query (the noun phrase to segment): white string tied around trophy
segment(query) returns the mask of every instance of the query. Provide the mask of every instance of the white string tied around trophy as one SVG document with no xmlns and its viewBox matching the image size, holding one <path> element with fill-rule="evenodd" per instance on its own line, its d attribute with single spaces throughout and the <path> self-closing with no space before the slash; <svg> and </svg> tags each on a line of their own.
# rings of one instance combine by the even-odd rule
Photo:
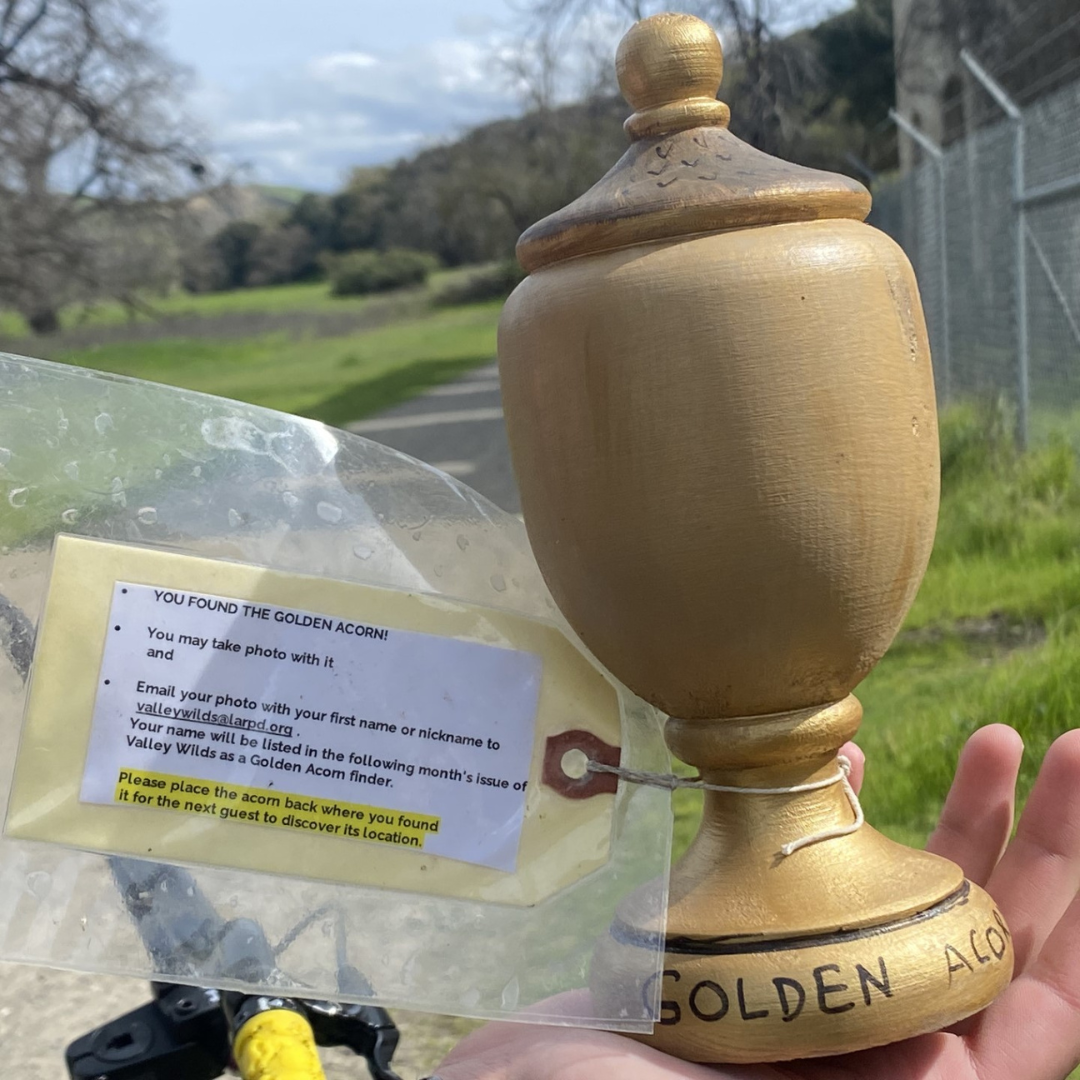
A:
<svg viewBox="0 0 1080 1080">
<path fill-rule="evenodd" d="M 784 795 L 815 791 L 841 784 L 855 817 L 852 824 L 824 829 L 780 846 L 780 856 L 786 857 L 803 848 L 824 841 L 853 834 L 865 823 L 865 817 L 861 804 L 850 782 L 851 762 L 845 755 L 838 755 L 838 770 L 834 775 L 820 780 L 786 787 L 748 787 L 720 785 L 669 774 L 654 773 L 608 765 L 591 759 L 587 760 L 586 768 L 589 772 L 611 774 L 628 782 L 672 790 L 683 788 L 747 795 Z"/>
</svg>

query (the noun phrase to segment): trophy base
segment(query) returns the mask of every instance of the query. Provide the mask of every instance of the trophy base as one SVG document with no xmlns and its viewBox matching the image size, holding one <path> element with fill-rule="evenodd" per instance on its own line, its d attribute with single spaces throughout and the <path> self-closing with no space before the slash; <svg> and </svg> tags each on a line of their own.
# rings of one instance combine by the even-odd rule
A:
<svg viewBox="0 0 1080 1080">
<path fill-rule="evenodd" d="M 699 833 L 671 873 L 666 909 L 657 885 L 647 885 L 626 899 L 593 958 L 592 990 L 610 1016 L 618 1005 L 637 1016 L 660 1003 L 654 1033 L 642 1040 L 679 1058 L 704 1063 L 753 1063 L 842 1054 L 940 1030 L 984 1008 L 1010 981 L 1014 962 L 1010 934 L 992 899 L 948 860 L 894 843 L 854 817 L 854 806 L 838 778 L 836 748 L 856 731 L 862 710 L 851 696 L 834 705 L 791 713 L 706 723 L 669 720 L 667 739 L 680 756 L 695 762 L 708 783 Z M 632 986 L 625 959 L 639 948 L 664 950 L 664 968 L 645 985 Z"/>
<path fill-rule="evenodd" d="M 684 1060 L 710 1064 L 766 1062 L 835 1055 L 886 1044 L 944 1028 L 984 1008 L 1010 981 L 1014 961 L 1009 933 L 990 896 L 964 879 L 960 887 L 926 910 L 875 925 L 804 936 L 771 939 L 709 938 L 667 935 L 659 1016 L 653 1035 L 632 1037 Z M 618 976 L 625 950 L 650 946 L 649 932 L 617 920 L 593 959 L 593 995 L 626 992 Z M 655 986 L 641 986 L 641 999 L 647 1002 Z"/>
</svg>

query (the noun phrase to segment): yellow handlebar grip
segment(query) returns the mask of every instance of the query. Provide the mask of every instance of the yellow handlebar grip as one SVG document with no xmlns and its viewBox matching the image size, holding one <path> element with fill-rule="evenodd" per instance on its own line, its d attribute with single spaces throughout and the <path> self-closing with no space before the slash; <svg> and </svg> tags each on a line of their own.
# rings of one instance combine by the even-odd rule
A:
<svg viewBox="0 0 1080 1080">
<path fill-rule="evenodd" d="M 311 1027 L 305 1017 L 289 1009 L 273 1009 L 255 1015 L 243 1025 L 234 1039 L 233 1052 L 241 1077 L 245 1080 L 325 1080 Z"/>
</svg>

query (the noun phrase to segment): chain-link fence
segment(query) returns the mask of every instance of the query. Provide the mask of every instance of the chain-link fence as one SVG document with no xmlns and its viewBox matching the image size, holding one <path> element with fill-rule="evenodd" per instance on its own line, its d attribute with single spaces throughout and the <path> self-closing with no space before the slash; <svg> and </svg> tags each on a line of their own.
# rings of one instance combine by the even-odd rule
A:
<svg viewBox="0 0 1080 1080">
<path fill-rule="evenodd" d="M 1075 82 L 950 146 L 938 156 L 931 145 L 923 163 L 897 180 L 877 188 L 870 221 L 894 237 L 906 249 L 918 276 L 930 332 L 939 406 L 974 397 L 1005 397 L 1016 409 L 1021 441 L 1038 441 L 1057 429 L 1080 435 L 1080 82 Z"/>
</svg>

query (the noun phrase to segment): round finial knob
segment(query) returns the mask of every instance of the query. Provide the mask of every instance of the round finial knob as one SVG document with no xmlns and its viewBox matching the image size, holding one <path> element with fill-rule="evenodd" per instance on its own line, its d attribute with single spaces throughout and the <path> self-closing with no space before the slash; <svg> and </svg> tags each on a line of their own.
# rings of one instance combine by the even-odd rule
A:
<svg viewBox="0 0 1080 1080">
<path fill-rule="evenodd" d="M 635 24 L 622 39 L 617 52 L 616 67 L 620 89 L 628 102 L 637 111 L 624 125 L 632 138 L 662 134 L 697 126 L 726 126 L 729 116 L 728 107 L 715 99 L 723 75 L 723 53 L 717 36 L 708 24 L 691 15 L 667 13 L 650 17 Z"/>
</svg>

